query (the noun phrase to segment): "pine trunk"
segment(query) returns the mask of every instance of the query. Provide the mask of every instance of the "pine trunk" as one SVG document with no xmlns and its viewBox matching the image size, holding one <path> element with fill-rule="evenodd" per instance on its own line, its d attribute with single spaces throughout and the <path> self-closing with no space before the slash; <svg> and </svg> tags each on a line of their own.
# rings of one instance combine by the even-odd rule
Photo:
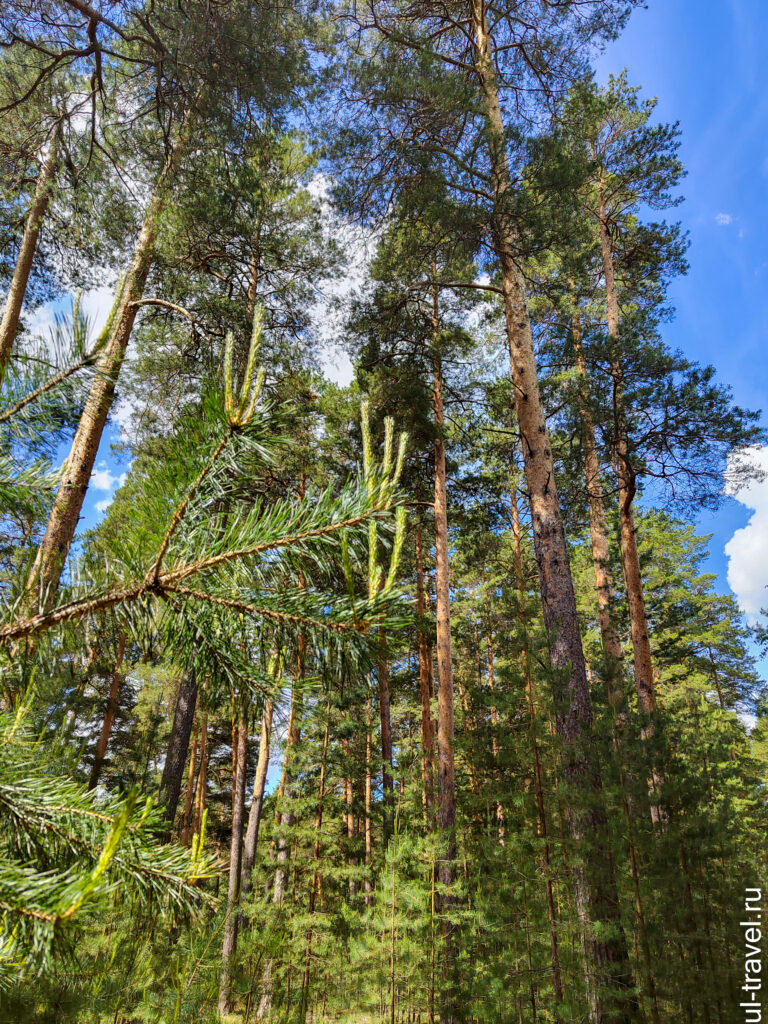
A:
<svg viewBox="0 0 768 1024">
<path fill-rule="evenodd" d="M 609 560 L 610 554 L 593 421 L 590 408 L 589 379 L 582 343 L 578 312 L 574 309 L 572 320 L 572 336 L 574 347 L 575 365 L 582 384 L 580 413 L 593 561 L 601 636 L 603 644 L 607 695 L 615 714 L 623 716 L 623 653 L 615 618 L 615 597 Z M 651 1017 L 654 1024 L 658 1024 L 658 1008 L 639 877 L 628 793 L 621 746 L 619 724 L 615 721 L 613 725 L 613 744 L 618 766 L 622 804 L 626 826 L 630 872 L 633 882 L 638 932 L 644 967 L 644 983 L 651 1006 Z"/>
<path fill-rule="evenodd" d="M 636 492 L 636 477 L 630 455 L 623 391 L 623 373 L 618 354 L 619 332 L 619 308 L 612 249 L 604 203 L 601 193 L 598 208 L 598 221 L 606 296 L 608 336 L 611 347 L 611 370 L 613 395 L 615 466 L 617 477 L 622 560 L 629 612 L 633 654 L 634 679 L 641 725 L 641 735 L 646 745 L 651 742 L 656 730 L 656 700 L 653 664 L 639 555 L 634 521 L 633 504 Z M 663 779 L 652 752 L 649 784 L 652 820 L 657 824 L 662 818 L 658 795 Z"/>
<path fill-rule="evenodd" d="M 371 876 L 372 854 L 372 769 L 371 765 L 372 749 L 372 702 L 370 697 L 367 704 L 366 719 L 365 781 L 364 806 L 365 819 L 364 828 L 366 877 L 364 885 L 366 894 L 365 901 L 367 906 L 373 903 L 373 885 Z"/>
<path fill-rule="evenodd" d="M 243 714 L 237 722 L 237 743 L 235 772 L 233 779 L 233 789 L 234 795 L 233 806 L 227 904 L 222 951 L 222 962 L 218 1004 L 219 1014 L 224 1015 L 231 1013 L 233 1009 L 231 993 L 232 962 L 236 953 L 239 920 L 238 907 L 240 892 L 244 812 L 248 739 L 248 726 L 246 718 Z"/>
<path fill-rule="evenodd" d="M 208 713 L 204 710 L 201 724 L 200 759 L 195 796 L 192 831 L 193 836 L 199 836 L 201 833 L 204 815 L 206 810 L 207 790 L 208 760 L 209 756 L 208 749 Z"/>
<path fill-rule="evenodd" d="M 103 765 L 109 740 L 111 735 L 118 704 L 118 697 L 121 678 L 121 669 L 125 651 L 126 641 L 124 633 L 120 633 L 118 639 L 118 649 L 108 697 L 107 705 L 96 750 L 94 762 L 88 785 L 89 790 L 94 789 L 98 783 Z"/>
<path fill-rule="evenodd" d="M 486 631 L 486 650 L 488 687 L 493 699 L 495 691 L 495 670 L 493 633 L 489 616 Z M 497 708 L 494 701 L 489 707 L 492 742 L 492 750 L 497 778 L 500 778 L 500 768 L 499 757 L 500 753 L 499 736 L 499 725 Z M 504 846 L 505 836 L 505 812 L 501 801 L 496 802 L 496 816 L 500 843 Z"/>
<path fill-rule="evenodd" d="M 377 664 L 376 674 L 378 683 L 381 739 L 384 827 L 384 833 L 386 837 L 391 833 L 391 819 L 393 806 L 394 792 L 392 769 L 393 761 L 389 680 L 389 668 L 384 651 L 384 633 L 380 631 L 379 636 L 380 652 Z"/>
<path fill-rule="evenodd" d="M 433 681 L 432 644 L 423 624 L 427 609 L 424 568 L 423 541 L 421 525 L 416 526 L 415 542 L 416 576 L 416 611 L 419 619 L 418 644 L 419 685 L 421 708 L 421 736 L 423 800 L 427 821 L 431 820 L 432 809 L 434 802 L 434 729 L 431 704 Z"/>
<path fill-rule="evenodd" d="M 50 200 L 52 185 L 58 169 L 58 157 L 61 140 L 61 124 L 56 130 L 40 169 L 31 206 L 27 214 L 21 242 L 12 278 L 6 298 L 0 328 L 0 385 L 4 377 L 12 352 L 40 231 Z"/>
<path fill-rule="evenodd" d="M 195 782 L 199 744 L 199 740 L 197 720 L 195 719 L 192 732 L 192 748 L 188 759 L 187 778 L 181 821 L 181 835 L 180 840 L 182 845 L 186 846 L 190 844 L 192 833 L 194 799 L 195 793 Z"/>
<path fill-rule="evenodd" d="M 251 876 L 257 852 L 258 840 L 269 761 L 273 714 L 273 701 L 266 700 L 261 725 L 259 750 L 252 798 L 244 844 L 241 887 L 244 894 L 251 890 Z"/>
<path fill-rule="evenodd" d="M 272 896 L 272 904 L 277 907 L 283 902 L 288 874 L 289 842 L 286 832 L 296 822 L 292 807 L 294 778 L 291 765 L 294 749 L 300 740 L 301 731 L 302 695 L 293 684 L 280 791 L 278 795 L 277 810 L 278 835 L 276 845 L 276 863 Z M 268 1017 L 271 1011 L 274 963 L 270 958 L 266 964 L 262 981 L 262 993 L 257 1012 L 257 1019 L 262 1020 Z M 303 670 L 303 654 L 299 660 L 299 676 Z"/>
<path fill-rule="evenodd" d="M 547 817 L 544 796 L 543 774 L 538 739 L 536 733 L 536 713 L 534 684 L 530 666 L 530 657 L 525 629 L 525 584 L 523 568 L 522 531 L 516 488 L 513 483 L 511 494 L 511 506 L 513 530 L 514 561 L 518 602 L 518 620 L 523 631 L 524 641 L 522 657 L 529 716 L 529 731 L 533 756 L 535 798 L 537 811 L 539 837 L 542 841 L 542 853 L 545 891 L 550 938 L 550 948 L 555 1004 L 553 1016 L 556 1024 L 560 1024 L 561 1019 L 559 1007 L 563 1000 L 563 987 L 561 971 L 558 934 L 558 918 L 555 902 Z"/>
<path fill-rule="evenodd" d="M 492 227 L 498 253 L 517 418 L 522 440 L 525 475 L 531 503 L 534 548 L 539 575 L 544 622 L 548 634 L 557 732 L 563 745 L 563 769 L 566 782 L 577 799 L 568 806 L 567 827 L 577 855 L 573 860 L 573 886 L 587 975 L 590 1024 L 637 1021 L 639 1014 L 625 937 L 620 919 L 617 888 L 611 858 L 604 844 L 608 841 L 599 764 L 592 745 L 593 716 L 565 535 L 555 480 L 554 464 L 539 386 L 523 276 L 515 261 L 516 237 L 507 207 L 512 185 L 484 0 L 471 0 L 476 42 L 476 67 L 486 106 L 489 152 L 494 195 Z"/>
<path fill-rule="evenodd" d="M 309 911 L 310 923 L 307 930 L 305 956 L 305 966 L 302 982 L 302 993 L 299 1019 L 301 1024 L 305 1022 L 308 1008 L 311 973 L 312 943 L 313 935 L 312 918 L 315 912 L 317 893 L 319 885 L 320 871 L 319 865 L 321 848 L 321 833 L 324 809 L 327 756 L 330 731 L 328 721 L 330 709 L 327 705 L 326 710 L 326 722 L 324 730 L 318 791 L 318 806 L 315 821 L 315 837 L 312 856 L 314 866 L 312 876 L 309 898 Z"/>
<path fill-rule="evenodd" d="M 434 493 L 436 630 L 438 695 L 438 825 L 442 835 L 440 858 L 438 862 L 438 878 L 441 887 L 440 908 L 449 913 L 453 899 L 452 890 L 455 880 L 456 845 L 455 824 L 454 705 L 453 669 L 451 648 L 446 463 L 443 435 L 444 419 L 442 372 L 439 350 L 439 327 L 436 288 L 433 293 L 434 366 L 433 387 L 433 405 L 436 434 L 434 449 L 435 471 Z M 456 1003 L 454 927 L 446 917 L 443 922 L 444 954 L 444 994 L 440 1014 L 441 1024 L 451 1024 L 460 1017 Z"/>
<path fill-rule="evenodd" d="M 189 747 L 189 743 L 194 723 L 198 693 L 197 683 L 191 669 L 183 674 L 180 680 L 177 698 L 165 762 L 160 785 L 160 801 L 164 808 L 164 816 L 168 824 L 168 830 L 170 834 L 176 814 Z"/>
<path fill-rule="evenodd" d="M 589 380 L 585 356 L 581 340 L 581 329 L 577 310 L 573 309 L 572 334 L 576 369 L 580 379 L 580 405 L 579 412 L 582 425 L 582 442 L 584 457 L 584 469 L 587 493 L 593 566 L 595 578 L 600 629 L 604 652 L 606 680 L 609 701 L 615 709 L 621 699 L 623 652 L 615 617 L 615 598 L 610 566 L 610 552 L 594 426 L 590 407 Z"/>
<path fill-rule="evenodd" d="M 34 610 L 46 611 L 51 608 L 67 556 L 73 540 L 108 416 L 114 400 L 115 390 L 138 309 L 153 260 L 163 212 L 170 194 L 170 188 L 186 147 L 187 131 L 183 128 L 165 162 L 147 210 L 122 291 L 111 335 L 100 356 L 81 418 L 74 438 L 44 535 L 27 584 L 28 602 Z"/>
</svg>

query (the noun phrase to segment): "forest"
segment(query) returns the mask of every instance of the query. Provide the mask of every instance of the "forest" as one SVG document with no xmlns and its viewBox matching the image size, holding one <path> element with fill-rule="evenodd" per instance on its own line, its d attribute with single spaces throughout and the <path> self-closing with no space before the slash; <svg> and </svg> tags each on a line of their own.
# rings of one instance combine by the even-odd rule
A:
<svg viewBox="0 0 768 1024">
<path fill-rule="evenodd" d="M 697 515 L 725 501 L 725 487 L 761 478 L 754 455 L 768 440 L 757 411 L 738 406 L 727 380 L 668 341 L 675 314 L 669 288 L 688 268 L 680 126 L 657 117 L 657 101 L 619 67 L 601 80 L 594 62 L 624 29 L 638 0 L 6 0 L 0 25 L 0 1023 L 77 1024 L 724 1024 L 761 1020 L 759 998 L 745 1007 L 744 918 L 766 887 L 768 693 L 757 655 L 768 639 L 707 569 L 709 537 L 697 534 Z M 328 345 L 351 361 L 351 383 L 330 379 Z M 114 481 L 114 500 L 94 504 L 100 475 Z M 108 295 L 108 317 L 88 312 L 94 289 Z"/>
</svg>

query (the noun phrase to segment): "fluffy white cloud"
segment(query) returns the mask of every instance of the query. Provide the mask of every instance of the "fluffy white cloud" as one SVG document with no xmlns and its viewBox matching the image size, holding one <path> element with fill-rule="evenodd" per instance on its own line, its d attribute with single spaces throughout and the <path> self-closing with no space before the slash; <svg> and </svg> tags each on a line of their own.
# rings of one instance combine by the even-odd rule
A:
<svg viewBox="0 0 768 1024">
<path fill-rule="evenodd" d="M 366 283 L 368 266 L 373 255 L 378 237 L 377 232 L 345 219 L 334 211 L 330 200 L 331 178 L 321 173 L 314 176 L 307 186 L 309 193 L 319 202 L 323 230 L 327 238 L 334 240 L 346 257 L 344 273 L 338 277 L 332 277 L 321 282 L 317 299 L 311 313 L 321 348 L 320 359 L 322 369 L 327 378 L 341 386 L 347 386 L 353 378 L 354 370 L 350 358 L 340 343 L 351 300 L 361 292 Z"/>
<path fill-rule="evenodd" d="M 718 225 L 725 226 L 731 224 L 733 221 L 733 217 L 729 213 L 720 213 L 716 214 L 715 219 Z"/>
<path fill-rule="evenodd" d="M 100 514 L 104 514 L 112 502 L 112 498 L 111 498 L 96 502 L 95 508 Z"/>
<path fill-rule="evenodd" d="M 735 531 L 732 537 L 725 546 L 725 553 L 728 559 L 728 582 L 742 609 L 749 618 L 756 619 L 762 609 L 768 607 L 768 510 L 768 446 L 750 449 L 747 454 L 751 463 L 761 471 L 763 477 L 740 484 L 734 473 L 736 462 L 731 459 L 726 475 L 726 492 L 753 512 L 747 525 Z"/>
<path fill-rule="evenodd" d="M 95 490 L 110 491 L 113 489 L 114 485 L 118 483 L 118 478 L 113 475 L 104 461 L 100 461 L 92 473 L 90 482 L 90 486 Z"/>
<path fill-rule="evenodd" d="M 96 336 L 102 329 L 106 323 L 114 301 L 115 291 L 114 285 L 105 285 L 83 293 L 81 302 L 83 311 L 90 321 L 92 334 Z"/>
<path fill-rule="evenodd" d="M 89 322 L 89 338 L 93 341 L 104 326 L 106 322 L 114 300 L 115 285 L 104 285 L 83 292 L 81 296 L 81 308 Z M 25 326 L 29 334 L 47 340 L 52 338 L 52 333 L 55 327 L 56 314 L 65 313 L 68 317 L 71 312 L 71 295 L 64 298 L 42 305 L 29 312 L 25 312 L 24 319 Z"/>
</svg>

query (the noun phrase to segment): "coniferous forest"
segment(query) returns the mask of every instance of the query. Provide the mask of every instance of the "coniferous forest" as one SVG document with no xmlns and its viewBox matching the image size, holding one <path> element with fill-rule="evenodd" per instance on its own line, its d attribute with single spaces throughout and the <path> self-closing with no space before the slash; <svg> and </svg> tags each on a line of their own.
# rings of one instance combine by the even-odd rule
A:
<svg viewBox="0 0 768 1024">
<path fill-rule="evenodd" d="M 606 82 L 593 72 L 598 55 L 622 32 L 637 0 L 8 0 L 0 13 L 0 596 L 0 1022 L 247 1024 L 730 1024 L 744 1019 L 744 905 L 766 879 L 768 692 L 757 671 L 755 630 L 705 566 L 709 549 L 694 520 L 723 501 L 724 484 L 758 479 L 752 453 L 767 441 L 757 412 L 737 405 L 726 380 L 670 343 L 671 285 L 689 269 L 679 125 L 659 119 L 655 100 L 617 66 Z M 355 372 L 348 387 L 326 376 L 328 343 L 347 353 Z M 94 479 L 121 473 L 114 500 L 93 512 Z M 82 296 L 107 287 L 111 312 L 97 323 Z"/>
</svg>

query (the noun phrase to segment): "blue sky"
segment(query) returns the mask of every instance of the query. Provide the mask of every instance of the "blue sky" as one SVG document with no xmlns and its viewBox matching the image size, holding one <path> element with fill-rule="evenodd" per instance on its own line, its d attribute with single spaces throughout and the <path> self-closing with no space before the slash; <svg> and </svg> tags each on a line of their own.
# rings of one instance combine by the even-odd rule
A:
<svg viewBox="0 0 768 1024">
<path fill-rule="evenodd" d="M 630 83 L 642 86 L 644 95 L 658 97 L 657 116 L 661 121 L 679 121 L 682 132 L 681 156 L 688 172 L 681 186 L 685 201 L 676 213 L 690 234 L 689 274 L 674 283 L 670 292 L 678 315 L 664 330 L 665 340 L 695 360 L 715 365 L 720 379 L 732 386 L 736 403 L 763 411 L 762 424 L 768 426 L 768 129 L 768 4 L 763 0 L 650 0 L 647 10 L 635 10 L 623 35 L 609 46 L 596 65 L 599 81 L 627 67 Z M 708 569 L 718 574 L 720 588 L 728 590 L 728 553 L 732 556 L 731 579 L 748 611 L 768 603 L 761 593 L 768 580 L 768 483 L 755 485 L 740 496 L 749 506 L 728 497 L 717 512 L 702 514 L 696 519 L 701 533 L 713 533 Z"/>
</svg>

